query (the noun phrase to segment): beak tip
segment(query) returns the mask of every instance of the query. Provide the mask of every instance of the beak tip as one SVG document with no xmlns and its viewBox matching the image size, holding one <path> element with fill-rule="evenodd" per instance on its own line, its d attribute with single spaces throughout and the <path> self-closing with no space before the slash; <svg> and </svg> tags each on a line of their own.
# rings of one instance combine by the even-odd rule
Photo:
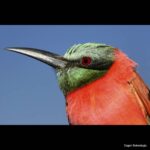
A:
<svg viewBox="0 0 150 150">
<path fill-rule="evenodd" d="M 15 51 L 17 49 L 14 47 L 7 47 L 5 48 L 4 49 L 4 50 L 11 51 Z"/>
<path fill-rule="evenodd" d="M 5 47 L 4 50 L 11 50 L 13 48 L 7 47 Z"/>
</svg>

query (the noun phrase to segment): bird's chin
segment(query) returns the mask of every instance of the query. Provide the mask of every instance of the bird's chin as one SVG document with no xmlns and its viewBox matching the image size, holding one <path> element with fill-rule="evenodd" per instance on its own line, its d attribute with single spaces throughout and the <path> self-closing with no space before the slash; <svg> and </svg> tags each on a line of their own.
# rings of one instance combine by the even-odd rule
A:
<svg viewBox="0 0 150 150">
<path fill-rule="evenodd" d="M 61 69 L 57 70 L 57 75 L 58 81 L 60 88 L 63 92 L 65 96 L 79 89 L 84 87 L 85 86 L 86 86 L 92 82 L 93 82 L 98 79 L 104 76 L 107 72 L 107 70 L 95 70 L 82 68 L 74 67 L 72 68 L 68 68 L 70 69 L 64 68 L 66 69 Z"/>
</svg>

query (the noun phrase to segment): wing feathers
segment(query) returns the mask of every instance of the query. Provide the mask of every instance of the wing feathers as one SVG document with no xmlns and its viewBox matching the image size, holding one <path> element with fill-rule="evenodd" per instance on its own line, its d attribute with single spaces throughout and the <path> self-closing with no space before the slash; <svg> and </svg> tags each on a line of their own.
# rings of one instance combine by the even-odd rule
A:
<svg viewBox="0 0 150 150">
<path fill-rule="evenodd" d="M 132 90 L 135 95 L 135 98 L 136 96 L 138 102 L 141 107 L 142 111 L 146 114 L 146 117 L 149 118 L 150 116 L 150 91 L 149 89 L 142 79 L 137 72 L 135 72 L 135 76 L 132 80 L 128 82 L 131 87 Z M 148 123 L 149 121 L 147 118 Z"/>
</svg>

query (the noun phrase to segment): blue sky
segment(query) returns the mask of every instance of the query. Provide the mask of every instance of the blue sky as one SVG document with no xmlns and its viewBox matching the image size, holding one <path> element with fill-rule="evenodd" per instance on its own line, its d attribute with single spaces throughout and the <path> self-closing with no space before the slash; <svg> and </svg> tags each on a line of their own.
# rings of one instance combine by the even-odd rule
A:
<svg viewBox="0 0 150 150">
<path fill-rule="evenodd" d="M 28 47 L 39 48 L 54 52 L 63 55 L 67 49 L 74 44 L 90 42 L 95 42 L 108 44 L 119 48 L 127 54 L 131 58 L 135 60 L 139 65 L 137 69 L 140 74 L 146 83 L 150 86 L 150 79 L 149 81 L 150 73 L 150 26 L 142 25 L 0 25 L 0 124 L 16 124 L 20 125 L 22 124 L 37 125 L 53 125 L 57 124 L 60 125 L 64 125 L 68 124 L 65 108 L 65 99 L 62 93 L 59 88 L 55 74 L 55 71 L 49 66 L 28 57 L 11 52 L 3 50 L 6 47 Z"/>
</svg>

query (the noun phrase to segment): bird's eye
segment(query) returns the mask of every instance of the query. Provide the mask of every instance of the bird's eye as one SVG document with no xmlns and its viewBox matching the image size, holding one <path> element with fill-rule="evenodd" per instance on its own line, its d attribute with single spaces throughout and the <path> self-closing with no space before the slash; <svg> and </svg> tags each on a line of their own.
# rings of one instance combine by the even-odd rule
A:
<svg viewBox="0 0 150 150">
<path fill-rule="evenodd" d="M 89 57 L 83 57 L 82 60 L 82 62 L 81 62 L 83 66 L 87 66 L 91 64 L 92 63 L 92 59 Z"/>
</svg>

